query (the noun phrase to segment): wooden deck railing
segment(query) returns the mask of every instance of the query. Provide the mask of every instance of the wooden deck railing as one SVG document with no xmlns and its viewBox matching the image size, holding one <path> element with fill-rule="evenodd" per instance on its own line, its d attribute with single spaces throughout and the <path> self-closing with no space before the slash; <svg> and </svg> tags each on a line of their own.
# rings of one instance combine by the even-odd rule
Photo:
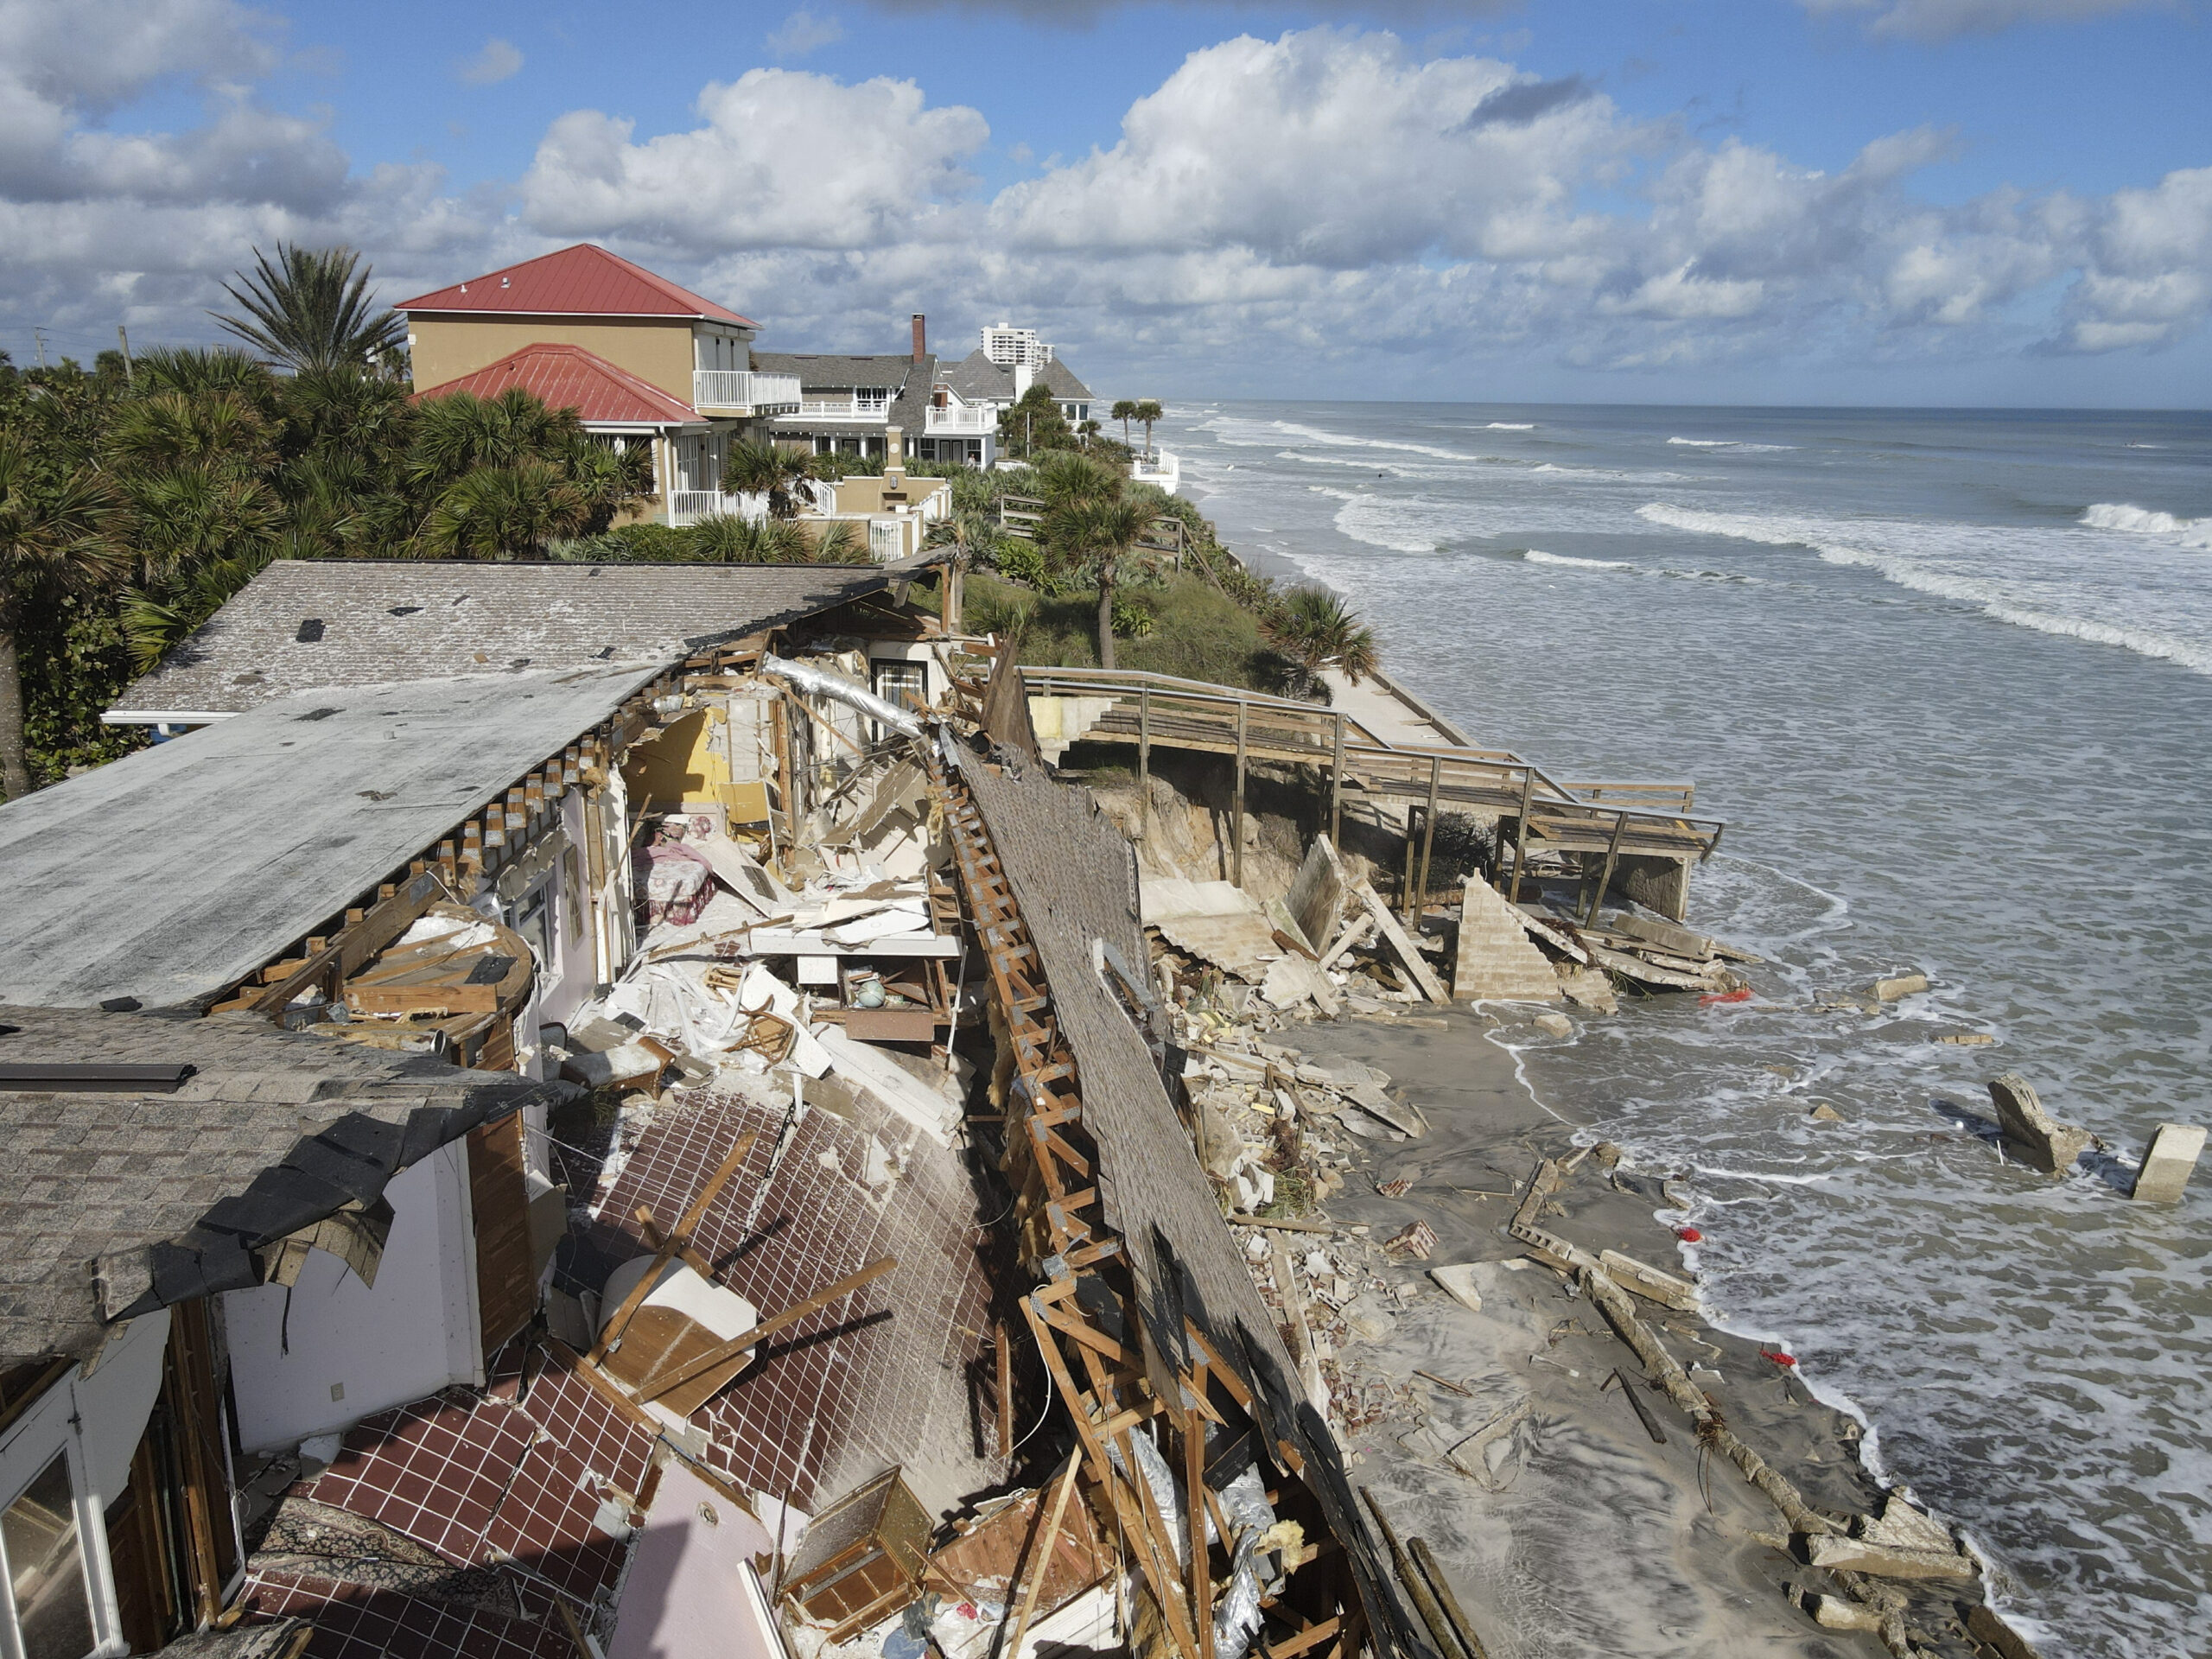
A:
<svg viewBox="0 0 2212 1659">
<path fill-rule="evenodd" d="M 1725 821 L 1693 814 L 1694 785 L 1658 782 L 1560 782 L 1513 751 L 1400 742 L 1364 725 L 1357 716 L 1313 703 L 1156 674 L 1093 669 L 1028 667 L 1023 671 L 1031 696 L 1112 699 L 1112 705 L 1084 730 L 1083 737 L 1136 745 L 1141 781 L 1147 778 L 1153 746 L 1234 755 L 1236 760 L 1232 879 L 1242 883 L 1242 830 L 1246 771 L 1253 761 L 1313 766 L 1329 773 L 1331 839 L 1338 839 L 1344 791 L 1424 804 L 1427 814 L 1415 872 L 1409 872 L 1410 905 L 1425 898 L 1436 814 L 1452 807 L 1495 816 L 1513 827 L 1510 873 L 1502 840 L 1497 861 L 1501 888 L 1516 900 L 1530 856 L 1544 852 L 1602 854 L 1605 861 L 1591 903 L 1592 915 L 1622 856 L 1656 855 L 1703 861 L 1719 845 Z"/>
</svg>

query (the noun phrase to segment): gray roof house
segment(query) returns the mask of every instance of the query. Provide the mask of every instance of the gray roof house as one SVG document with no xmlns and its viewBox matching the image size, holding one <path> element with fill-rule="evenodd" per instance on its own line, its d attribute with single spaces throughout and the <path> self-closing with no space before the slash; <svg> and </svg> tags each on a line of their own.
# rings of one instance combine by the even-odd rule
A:
<svg viewBox="0 0 2212 1659">
<path fill-rule="evenodd" d="M 59 1356 L 88 1358 L 102 1346 L 109 1322 L 260 1281 L 252 1252 L 354 1205 L 374 1205 L 394 1174 L 476 1128 L 533 1102 L 566 1097 L 574 1088 L 289 1033 L 247 1014 L 181 1020 L 141 1014 L 0 1005 L 0 1130 L 10 1153 L 0 1175 L 0 1366 Z"/>
<path fill-rule="evenodd" d="M 864 355 L 753 352 L 754 372 L 796 375 L 802 385 L 799 411 L 776 417 L 772 435 L 780 442 L 804 442 L 819 453 L 844 453 L 878 457 L 885 455 L 887 429 L 896 424 L 908 440 L 919 436 L 926 424 L 938 372 L 936 356 L 918 348 L 910 353 Z"/>
<path fill-rule="evenodd" d="M 153 671 L 133 683 L 102 719 L 111 724 L 193 725 L 233 715 L 302 690 L 459 676 L 532 674 L 550 667 L 677 662 L 706 646 L 791 624 L 887 587 L 882 573 L 863 566 L 512 563 L 329 561 L 275 561 Z"/>
</svg>

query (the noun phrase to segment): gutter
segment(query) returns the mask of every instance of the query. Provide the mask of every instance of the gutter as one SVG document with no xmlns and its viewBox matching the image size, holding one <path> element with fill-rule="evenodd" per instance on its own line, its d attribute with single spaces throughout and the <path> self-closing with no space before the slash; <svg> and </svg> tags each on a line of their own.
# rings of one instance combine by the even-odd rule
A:
<svg viewBox="0 0 2212 1659">
<path fill-rule="evenodd" d="M 100 724 L 111 726 L 151 725 L 159 727 L 208 725 L 233 717 L 237 710 L 214 711 L 156 711 L 109 709 L 99 715 Z"/>
</svg>

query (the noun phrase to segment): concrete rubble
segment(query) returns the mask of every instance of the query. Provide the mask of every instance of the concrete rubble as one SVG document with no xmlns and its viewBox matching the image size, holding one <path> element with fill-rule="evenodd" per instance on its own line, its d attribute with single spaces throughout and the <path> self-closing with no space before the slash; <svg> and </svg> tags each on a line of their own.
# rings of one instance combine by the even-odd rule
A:
<svg viewBox="0 0 2212 1659">
<path fill-rule="evenodd" d="M 2088 1130 L 2056 1122 L 2045 1111 L 2032 1085 L 2018 1073 L 2007 1072 L 1991 1081 L 1988 1086 L 2005 1143 L 2029 1166 L 2047 1175 L 2060 1175 L 2071 1169 L 2094 1138 Z"/>
<path fill-rule="evenodd" d="M 2203 1148 L 2207 1131 L 2202 1126 L 2166 1123 L 2158 1126 L 2133 1185 L 2132 1196 L 2139 1201 L 2173 1205 L 2180 1200 Z"/>
</svg>

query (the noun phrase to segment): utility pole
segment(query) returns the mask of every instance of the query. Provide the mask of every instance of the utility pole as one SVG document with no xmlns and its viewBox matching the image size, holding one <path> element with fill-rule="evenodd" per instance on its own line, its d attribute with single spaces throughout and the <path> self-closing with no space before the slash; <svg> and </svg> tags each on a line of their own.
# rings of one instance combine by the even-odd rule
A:
<svg viewBox="0 0 2212 1659">
<path fill-rule="evenodd" d="M 34 332 L 40 366 L 42 371 L 47 365 L 45 345 L 45 331 L 41 328 L 34 327 Z"/>
<path fill-rule="evenodd" d="M 135 390 L 135 383 L 133 367 L 126 327 L 118 323 L 118 334 L 125 367 L 127 389 Z"/>
</svg>

